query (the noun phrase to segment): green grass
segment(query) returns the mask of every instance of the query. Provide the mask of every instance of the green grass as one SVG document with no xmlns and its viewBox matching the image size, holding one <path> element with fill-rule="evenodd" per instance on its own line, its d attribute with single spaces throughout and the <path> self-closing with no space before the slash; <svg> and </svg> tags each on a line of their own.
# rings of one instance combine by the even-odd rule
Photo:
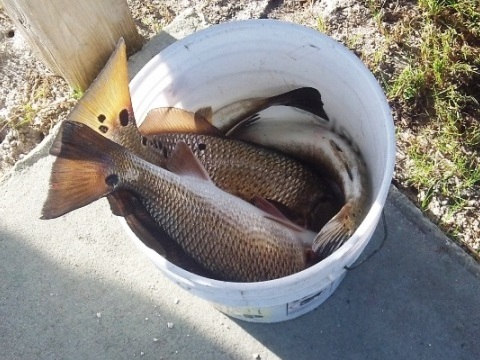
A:
<svg viewBox="0 0 480 360">
<path fill-rule="evenodd" d="M 318 17 L 317 20 L 317 30 L 323 33 L 328 33 L 329 29 L 328 22 L 322 17 Z"/>
<path fill-rule="evenodd" d="M 387 85 L 387 96 L 401 108 L 403 114 L 412 119 L 411 126 L 416 130 L 415 142 L 410 145 L 407 152 L 410 162 L 407 184 L 424 194 L 420 206 L 426 210 L 434 193 L 447 200 L 448 211 L 446 217 L 452 217 L 456 211 L 461 210 L 468 198 L 468 189 L 475 185 L 480 185 L 480 163 L 478 159 L 480 146 L 480 117 L 479 102 L 480 86 L 480 8 L 475 0 L 419 0 L 420 16 L 412 22 L 406 19 L 398 24 L 407 35 L 401 50 L 406 56 L 405 66 L 391 78 Z"/>
<path fill-rule="evenodd" d="M 361 57 L 383 86 L 390 103 L 398 116 L 397 132 L 409 131 L 414 134 L 403 144 L 406 157 L 401 169 L 402 184 L 418 192 L 419 206 L 426 211 L 434 197 L 443 201 L 447 211 L 438 221 L 448 223 L 454 215 L 465 207 L 469 199 L 469 188 L 480 185 L 480 6 L 478 0 L 419 0 L 415 6 L 416 17 L 411 12 L 397 13 L 389 19 L 385 15 L 389 10 L 384 7 L 386 2 L 382 0 L 367 0 L 365 4 L 384 39 L 383 44 L 379 44 L 374 53 Z M 459 230 L 453 225 L 449 227 L 454 237 Z M 355 45 L 356 39 L 351 39 L 346 45 Z M 319 20 L 318 27 L 323 26 Z"/>
</svg>

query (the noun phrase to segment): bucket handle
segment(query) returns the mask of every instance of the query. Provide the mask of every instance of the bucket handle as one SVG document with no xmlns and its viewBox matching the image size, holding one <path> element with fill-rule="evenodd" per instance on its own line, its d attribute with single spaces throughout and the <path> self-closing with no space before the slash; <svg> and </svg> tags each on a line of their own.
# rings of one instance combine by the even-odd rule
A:
<svg viewBox="0 0 480 360">
<path fill-rule="evenodd" d="M 344 266 L 345 271 L 346 270 L 354 270 L 358 268 L 358 267 L 362 265 L 382 249 L 388 236 L 388 228 L 386 220 L 385 212 L 386 211 L 382 210 L 383 233 L 383 237 L 378 247 L 375 249 L 362 260 L 356 264 L 355 264 L 351 266 Z"/>
</svg>

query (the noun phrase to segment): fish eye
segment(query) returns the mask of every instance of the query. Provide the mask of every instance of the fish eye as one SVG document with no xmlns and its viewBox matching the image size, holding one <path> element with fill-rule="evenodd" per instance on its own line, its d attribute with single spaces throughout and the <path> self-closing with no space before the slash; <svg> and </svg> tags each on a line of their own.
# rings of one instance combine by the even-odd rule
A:
<svg viewBox="0 0 480 360">
<path fill-rule="evenodd" d="M 129 122 L 129 118 L 128 111 L 127 109 L 124 109 L 120 111 L 119 116 L 120 124 L 123 126 L 127 126 Z"/>
</svg>

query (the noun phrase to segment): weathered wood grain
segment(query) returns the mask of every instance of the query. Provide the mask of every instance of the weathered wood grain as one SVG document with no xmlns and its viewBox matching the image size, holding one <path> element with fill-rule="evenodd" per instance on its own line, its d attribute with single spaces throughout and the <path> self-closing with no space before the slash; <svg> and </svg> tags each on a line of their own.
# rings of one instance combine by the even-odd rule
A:
<svg viewBox="0 0 480 360">
<path fill-rule="evenodd" d="M 84 90 L 88 87 L 103 67 L 120 37 L 124 37 L 130 54 L 140 49 L 143 41 L 134 24 L 126 0 L 45 0 L 41 1 L 21 0 L 3 0 L 4 6 L 7 13 L 12 19 L 17 28 L 36 51 L 45 64 L 55 73 L 64 77 L 72 88 Z"/>
</svg>

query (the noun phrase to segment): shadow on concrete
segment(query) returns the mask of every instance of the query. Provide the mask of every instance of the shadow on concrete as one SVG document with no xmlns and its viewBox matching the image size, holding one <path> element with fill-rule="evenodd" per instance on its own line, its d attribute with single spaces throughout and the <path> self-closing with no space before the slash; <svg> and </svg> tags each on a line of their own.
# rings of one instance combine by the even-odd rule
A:
<svg viewBox="0 0 480 360">
<path fill-rule="evenodd" d="M 10 232 L 1 223 L 0 230 L 0 354 L 1 360 L 18 359 L 125 359 L 137 356 L 143 359 L 191 359 L 193 354 L 202 354 L 201 359 L 230 359 L 234 356 L 220 344 L 216 344 L 181 312 L 182 304 L 177 305 L 178 311 L 174 312 L 160 305 L 166 298 L 170 301 L 168 289 L 159 289 L 152 283 L 151 293 L 159 297 L 159 302 L 144 296 L 126 279 L 114 283 L 100 272 L 80 266 L 69 268 L 59 265 L 58 259 L 50 258 L 30 247 L 25 245 L 25 239 Z M 174 328 L 168 328 L 167 322 L 174 323 Z M 118 275 L 122 277 L 121 270 Z"/>
</svg>

